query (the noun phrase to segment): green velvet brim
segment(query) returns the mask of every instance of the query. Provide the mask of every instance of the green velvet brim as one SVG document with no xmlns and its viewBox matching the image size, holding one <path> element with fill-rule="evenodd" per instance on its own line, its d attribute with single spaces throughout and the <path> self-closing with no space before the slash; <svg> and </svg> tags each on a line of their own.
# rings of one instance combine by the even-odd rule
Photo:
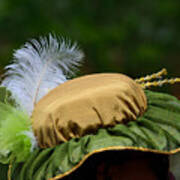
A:
<svg viewBox="0 0 180 180">
<path fill-rule="evenodd" d="M 166 94 L 148 91 L 145 91 L 148 101 L 148 108 L 143 117 L 139 117 L 136 121 L 130 122 L 127 125 L 119 124 L 112 128 L 102 129 L 98 130 L 97 134 L 91 135 L 87 135 L 79 139 L 71 139 L 69 142 L 61 144 L 54 148 L 40 149 L 35 151 L 24 164 L 17 164 L 13 165 L 11 171 L 13 180 L 46 180 L 56 176 L 58 177 L 53 179 L 58 179 L 70 173 L 77 168 L 90 156 L 95 153 L 108 150 L 118 150 L 129 149 L 136 150 L 153 152 L 158 153 L 173 154 L 180 151 L 180 101 L 174 97 Z"/>
</svg>

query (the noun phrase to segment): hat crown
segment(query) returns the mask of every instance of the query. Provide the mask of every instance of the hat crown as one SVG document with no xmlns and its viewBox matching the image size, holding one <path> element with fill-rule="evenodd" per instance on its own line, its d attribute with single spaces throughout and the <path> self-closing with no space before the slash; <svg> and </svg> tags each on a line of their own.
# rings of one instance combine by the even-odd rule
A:
<svg viewBox="0 0 180 180">
<path fill-rule="evenodd" d="M 126 123 L 127 121 L 134 120 L 139 116 L 143 114 L 147 107 L 146 97 L 142 88 L 132 79 L 122 74 L 114 73 L 105 73 L 103 74 L 96 74 L 84 76 L 66 82 L 53 90 L 38 102 L 32 116 L 34 133 L 37 137 L 40 147 L 51 147 L 61 143 L 61 142 L 65 142 L 72 138 L 78 138 L 86 134 L 95 133 L 99 128 L 106 127 L 112 127 L 119 123 Z"/>
</svg>

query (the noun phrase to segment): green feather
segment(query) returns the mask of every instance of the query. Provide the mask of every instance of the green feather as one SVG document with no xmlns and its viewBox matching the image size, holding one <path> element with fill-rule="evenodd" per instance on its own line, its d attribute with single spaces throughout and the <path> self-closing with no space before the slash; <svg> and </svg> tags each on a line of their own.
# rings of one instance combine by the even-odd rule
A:
<svg viewBox="0 0 180 180">
<path fill-rule="evenodd" d="M 36 143 L 35 138 L 33 134 L 31 126 L 31 122 L 27 114 L 19 110 L 8 104 L 5 104 L 0 102 L 0 162 L 6 164 L 12 162 L 10 161 L 22 162 L 26 160 L 32 151 L 35 146 Z"/>
</svg>

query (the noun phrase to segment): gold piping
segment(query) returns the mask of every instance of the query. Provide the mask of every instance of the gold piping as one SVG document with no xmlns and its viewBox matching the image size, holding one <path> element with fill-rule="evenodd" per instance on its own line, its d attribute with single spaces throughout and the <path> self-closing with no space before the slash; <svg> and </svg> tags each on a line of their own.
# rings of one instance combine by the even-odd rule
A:
<svg viewBox="0 0 180 180">
<path fill-rule="evenodd" d="M 178 148 L 174 150 L 168 151 L 170 152 L 165 151 L 149 149 L 140 147 L 134 147 L 130 146 L 126 147 L 118 146 L 111 146 L 113 147 L 100 148 L 102 149 L 95 150 L 91 152 L 84 156 L 82 160 L 75 166 L 70 170 L 62 174 L 60 174 L 54 177 L 49 179 L 50 180 L 58 180 L 70 174 L 80 167 L 89 157 L 95 154 L 106 151 L 115 150 L 132 150 L 146 152 L 150 152 L 160 154 L 170 155 L 180 152 L 180 148 Z"/>
<path fill-rule="evenodd" d="M 12 166 L 12 162 L 11 162 L 8 167 L 8 172 L 7 176 L 8 180 L 11 180 L 11 174 Z"/>
</svg>

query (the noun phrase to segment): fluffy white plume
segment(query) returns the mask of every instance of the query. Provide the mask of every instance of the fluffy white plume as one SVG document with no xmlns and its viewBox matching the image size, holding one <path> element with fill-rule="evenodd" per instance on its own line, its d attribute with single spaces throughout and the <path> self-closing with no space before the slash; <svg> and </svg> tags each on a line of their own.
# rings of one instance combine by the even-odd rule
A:
<svg viewBox="0 0 180 180">
<path fill-rule="evenodd" d="M 6 78 L 2 81 L 2 86 L 8 87 L 6 88 L 11 91 L 13 95 L 17 100 L 21 108 L 28 112 L 31 116 L 35 104 L 45 95 L 51 90 L 60 84 L 65 82 L 69 77 L 74 76 L 74 72 L 80 64 L 83 57 L 83 53 L 79 50 L 76 44 L 72 45 L 68 40 L 67 44 L 63 39 L 59 40 L 55 37 L 51 35 L 47 38 L 43 38 L 41 37 L 38 41 L 34 39 L 27 43 L 19 50 L 15 51 L 14 56 L 13 64 L 7 66 Z"/>
</svg>

